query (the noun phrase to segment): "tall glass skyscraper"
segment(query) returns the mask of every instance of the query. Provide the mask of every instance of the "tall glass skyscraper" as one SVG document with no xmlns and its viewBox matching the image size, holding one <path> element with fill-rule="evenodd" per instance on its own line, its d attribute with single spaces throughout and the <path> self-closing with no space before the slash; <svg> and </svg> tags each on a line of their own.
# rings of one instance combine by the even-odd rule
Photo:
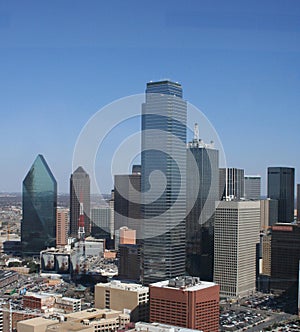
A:
<svg viewBox="0 0 300 332">
<path fill-rule="evenodd" d="M 21 232 L 22 250 L 24 255 L 39 255 L 40 251 L 56 245 L 56 217 L 57 195 L 57 183 L 50 169 L 42 155 L 38 155 L 23 182 L 23 217 L 21 225 Z"/>
<path fill-rule="evenodd" d="M 213 144 L 207 144 L 195 137 L 193 141 L 188 143 L 187 158 L 187 209 L 188 213 L 186 219 L 186 233 L 187 273 L 193 276 L 199 276 L 202 280 L 213 281 L 214 228 L 215 202 L 219 200 L 219 151 L 215 149 Z M 198 174 L 195 174 L 193 167 L 193 161 L 196 161 Z M 196 176 L 199 176 L 199 181 L 196 181 Z"/>
<path fill-rule="evenodd" d="M 186 200 L 186 127 L 187 107 L 186 103 L 182 98 L 182 88 L 180 84 L 167 80 L 147 83 L 146 100 L 142 108 L 142 171 L 141 183 L 142 193 L 142 215 L 144 223 L 144 237 L 142 255 L 142 278 L 145 285 L 154 282 L 168 279 L 185 274 L 185 228 Z"/>
<path fill-rule="evenodd" d="M 79 221 L 80 209 L 80 202 L 83 202 L 84 222 L 85 234 L 86 236 L 90 235 L 91 231 L 90 214 L 90 180 L 89 176 L 85 170 L 80 166 L 73 172 L 70 178 L 70 235 L 77 238 L 78 234 Z"/>
<path fill-rule="evenodd" d="M 294 221 L 294 199 L 295 173 L 295 169 L 288 167 L 268 167 L 268 198 L 270 198 L 278 200 L 278 222 L 285 222 L 289 223 Z"/>
</svg>

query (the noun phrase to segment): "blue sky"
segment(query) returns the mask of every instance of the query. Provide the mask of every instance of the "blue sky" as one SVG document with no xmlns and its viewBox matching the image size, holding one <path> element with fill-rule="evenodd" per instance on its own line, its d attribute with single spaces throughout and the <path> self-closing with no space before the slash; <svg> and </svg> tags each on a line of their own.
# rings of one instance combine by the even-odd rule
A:
<svg viewBox="0 0 300 332">
<path fill-rule="evenodd" d="M 184 98 L 202 110 L 215 127 L 222 141 L 229 166 L 244 168 L 247 174 L 262 174 L 264 191 L 267 165 L 296 166 L 296 181 L 300 182 L 299 126 L 300 120 L 300 2 L 296 0 L 271 1 L 210 1 L 157 1 L 68 1 L 64 0 L 44 1 L 4 1 L 0 3 L 0 107 L 1 123 L 0 138 L 1 144 L 0 191 L 20 191 L 22 181 L 38 153 L 44 155 L 58 182 L 60 192 L 68 192 L 74 145 L 83 126 L 97 110 L 119 98 L 144 92 L 146 82 L 166 78 L 181 82 L 184 90 Z M 111 183 L 107 180 L 105 190 L 110 191 Z M 107 174 L 98 174 L 108 179 Z"/>
</svg>

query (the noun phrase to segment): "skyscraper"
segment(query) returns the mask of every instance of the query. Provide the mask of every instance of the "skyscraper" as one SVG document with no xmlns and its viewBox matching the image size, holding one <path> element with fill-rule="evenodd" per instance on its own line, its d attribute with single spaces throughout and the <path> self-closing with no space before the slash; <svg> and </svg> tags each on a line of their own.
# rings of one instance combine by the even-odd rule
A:
<svg viewBox="0 0 300 332">
<path fill-rule="evenodd" d="M 272 226 L 271 255 L 271 284 L 270 286 L 272 290 L 287 290 L 293 287 L 298 288 L 299 276 L 300 245 L 300 225 L 283 223 L 279 223 Z M 295 299 L 296 300 L 298 291 L 294 291 Z"/>
<path fill-rule="evenodd" d="M 67 243 L 69 228 L 69 209 L 59 208 L 57 210 L 57 218 L 56 237 L 56 243 L 57 247 L 63 247 L 68 244 Z"/>
<path fill-rule="evenodd" d="M 220 196 L 220 199 L 239 199 L 244 197 L 244 171 L 243 169 L 231 168 L 220 168 L 219 173 Z"/>
<path fill-rule="evenodd" d="M 187 106 L 182 97 L 182 88 L 180 84 L 167 80 L 147 83 L 146 100 L 142 108 L 142 175 L 141 179 L 142 195 L 142 215 L 144 222 L 144 238 L 142 254 L 143 260 L 143 282 L 146 284 L 167 279 L 185 274 L 185 225 L 184 221 L 186 212 L 186 129 Z"/>
<path fill-rule="evenodd" d="M 300 184 L 297 184 L 297 220 L 299 223 L 300 219 Z"/>
<path fill-rule="evenodd" d="M 84 216 L 84 226 L 86 235 L 90 235 L 91 230 L 90 219 L 90 180 L 89 176 L 82 167 L 78 167 L 73 173 L 70 178 L 70 235 L 77 238 L 78 234 L 79 221 L 80 207 L 80 202 L 84 203 L 83 204 Z"/>
<path fill-rule="evenodd" d="M 56 217 L 57 195 L 57 183 L 50 169 L 42 155 L 38 155 L 26 176 L 23 182 L 23 193 L 22 197 L 23 201 L 23 217 L 21 227 L 21 232 L 22 250 L 24 255 L 39 255 L 41 250 L 51 247 L 56 246 Z"/>
<path fill-rule="evenodd" d="M 295 169 L 287 167 L 268 167 L 268 196 L 269 198 L 278 200 L 278 222 L 285 222 L 289 223 L 294 221 L 294 197 Z"/>
<path fill-rule="evenodd" d="M 215 242 L 214 246 L 215 250 L 214 263 L 214 282 L 220 285 L 220 294 L 224 296 L 230 296 L 234 297 L 241 296 L 246 296 L 250 292 L 255 290 L 256 282 L 256 247 L 259 242 L 260 220 L 260 201 L 221 201 L 216 209 L 215 224 Z"/>
<path fill-rule="evenodd" d="M 244 195 L 245 199 L 258 200 L 261 198 L 261 176 L 257 175 L 245 175 L 244 180 L 244 188 L 245 192 Z"/>
<path fill-rule="evenodd" d="M 132 229 L 136 230 L 137 239 L 141 239 L 141 177 L 140 173 L 132 173 L 134 174 L 118 175 L 114 175 L 114 228 L 115 230 L 119 229 L 124 226 L 126 226 Z"/>
<path fill-rule="evenodd" d="M 219 201 L 219 151 L 215 149 L 213 143 L 205 144 L 195 133 L 199 131 L 195 129 L 194 141 L 188 143 L 187 164 L 187 211 L 189 211 L 186 218 L 186 237 L 187 271 L 189 275 L 198 276 L 204 280 L 211 281 L 213 277 L 213 254 L 215 201 Z M 196 161 L 199 173 L 199 182 L 195 180 L 195 175 L 192 164 Z"/>
<path fill-rule="evenodd" d="M 111 239 L 113 238 L 114 227 L 112 219 L 112 210 L 110 206 L 102 206 L 100 207 L 91 209 L 91 235 L 96 238 Z"/>
<path fill-rule="evenodd" d="M 269 199 L 260 200 L 260 215 L 261 223 L 260 227 L 261 231 L 265 231 L 271 226 L 278 222 L 278 201 L 273 199 Z"/>
</svg>

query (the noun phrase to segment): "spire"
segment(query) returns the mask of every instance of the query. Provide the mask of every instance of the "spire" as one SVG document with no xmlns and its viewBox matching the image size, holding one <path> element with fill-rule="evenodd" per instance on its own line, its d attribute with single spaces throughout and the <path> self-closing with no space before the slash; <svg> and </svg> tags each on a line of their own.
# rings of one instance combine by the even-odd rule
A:
<svg viewBox="0 0 300 332">
<path fill-rule="evenodd" d="M 195 123 L 194 126 L 194 140 L 198 141 L 199 139 L 199 130 L 198 123 Z"/>
</svg>

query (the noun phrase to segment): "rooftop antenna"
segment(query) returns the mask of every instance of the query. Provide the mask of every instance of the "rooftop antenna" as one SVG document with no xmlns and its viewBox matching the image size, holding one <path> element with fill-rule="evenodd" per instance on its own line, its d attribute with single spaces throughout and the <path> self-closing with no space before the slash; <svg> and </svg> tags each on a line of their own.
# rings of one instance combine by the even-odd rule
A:
<svg viewBox="0 0 300 332">
<path fill-rule="evenodd" d="M 194 140 L 198 141 L 199 139 L 199 128 L 198 123 L 195 123 L 194 126 Z"/>
</svg>

